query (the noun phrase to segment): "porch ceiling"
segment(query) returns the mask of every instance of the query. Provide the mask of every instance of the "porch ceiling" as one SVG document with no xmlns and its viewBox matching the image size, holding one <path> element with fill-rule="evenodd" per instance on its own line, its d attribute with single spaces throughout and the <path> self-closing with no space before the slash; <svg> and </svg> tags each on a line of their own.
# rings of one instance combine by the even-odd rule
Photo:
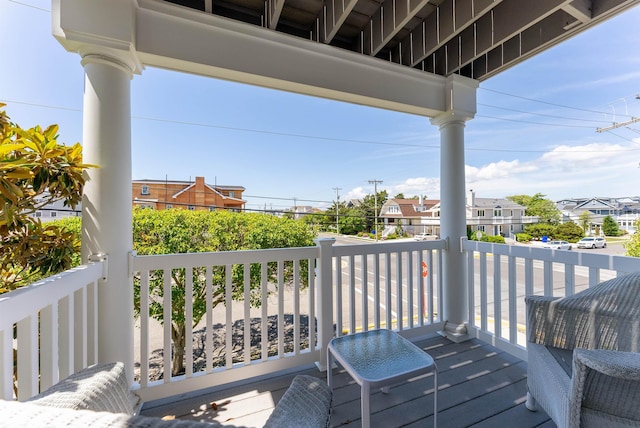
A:
<svg viewBox="0 0 640 428">
<path fill-rule="evenodd" d="M 342 49 L 355 52 L 442 76 L 456 74 L 482 81 L 523 60 L 552 46 L 573 35 L 638 3 L 638 0 L 539 0 L 528 2 L 517 0 L 166 0 L 166 2 L 185 6 L 205 14 L 220 16 Z"/>
<path fill-rule="evenodd" d="M 115 58 L 132 71 L 139 72 L 147 65 L 176 70 L 316 96 L 432 117 L 455 110 L 470 119 L 475 113 L 475 89 L 478 83 L 640 2 L 636 0 L 540 0 L 524 3 L 520 0 L 114 0 L 108 2 L 86 2 L 78 0 L 54 0 L 54 34 L 67 49 L 81 54 Z"/>
</svg>

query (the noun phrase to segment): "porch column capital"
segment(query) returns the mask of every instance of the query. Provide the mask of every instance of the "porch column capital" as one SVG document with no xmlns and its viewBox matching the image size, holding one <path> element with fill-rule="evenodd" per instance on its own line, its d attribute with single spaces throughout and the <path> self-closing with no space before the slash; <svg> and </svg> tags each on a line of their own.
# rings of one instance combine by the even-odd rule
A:
<svg viewBox="0 0 640 428">
<path fill-rule="evenodd" d="M 436 126 L 442 127 L 452 123 L 463 123 L 471 119 L 475 116 L 477 107 L 476 96 L 476 91 L 479 85 L 478 81 L 458 75 L 452 75 L 447 77 L 444 90 L 445 103 L 446 109 L 443 113 L 432 118 L 431 123 Z"/>
<path fill-rule="evenodd" d="M 131 75 L 141 73 L 144 67 L 137 54 L 135 45 L 137 0 L 88 1 L 84 0 L 52 0 L 52 33 L 67 51 L 78 53 L 83 59 L 83 65 L 88 61 L 94 62 L 98 61 L 117 66 Z"/>
</svg>

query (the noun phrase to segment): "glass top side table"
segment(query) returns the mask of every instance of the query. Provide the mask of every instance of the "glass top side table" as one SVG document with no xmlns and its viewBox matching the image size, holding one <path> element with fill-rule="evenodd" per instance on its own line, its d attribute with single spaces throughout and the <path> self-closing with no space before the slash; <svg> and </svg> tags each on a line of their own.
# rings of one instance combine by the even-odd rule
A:
<svg viewBox="0 0 640 428">
<path fill-rule="evenodd" d="M 437 368 L 432 357 L 414 344 L 393 331 L 380 329 L 335 338 L 330 341 L 328 349 L 328 365 L 327 378 L 329 386 L 332 386 L 332 368 L 335 359 L 346 370 L 361 387 L 361 400 L 362 426 L 366 428 L 370 427 L 370 389 L 381 387 L 386 394 L 389 387 L 420 374 L 430 371 L 434 371 L 434 426 L 436 426 L 437 414 Z"/>
</svg>

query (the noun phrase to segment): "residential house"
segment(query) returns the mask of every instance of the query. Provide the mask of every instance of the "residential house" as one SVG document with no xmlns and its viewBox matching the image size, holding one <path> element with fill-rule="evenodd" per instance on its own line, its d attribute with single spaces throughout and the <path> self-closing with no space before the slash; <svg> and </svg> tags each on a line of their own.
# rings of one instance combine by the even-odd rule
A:
<svg viewBox="0 0 640 428">
<path fill-rule="evenodd" d="M 466 207 L 466 222 L 473 232 L 479 231 L 488 235 L 496 235 L 509 236 L 523 231 L 525 225 L 539 222 L 537 217 L 525 216 L 526 207 L 503 198 L 476 198 L 475 193 L 472 189 L 467 196 Z M 420 233 L 430 233 L 434 235 L 440 235 L 440 200 L 425 200 L 419 199 L 391 199 L 384 204 L 379 215 L 384 219 L 385 231 L 391 227 L 401 226 L 405 232 L 414 235 Z"/>
<path fill-rule="evenodd" d="M 474 191 L 470 190 L 467 195 L 467 212 L 466 216 L 467 222 L 467 226 L 473 233 L 478 231 L 491 236 L 500 236 L 510 237 L 517 233 L 523 232 L 526 225 L 536 223 L 540 220 L 537 216 L 525 216 L 526 207 L 518 204 L 505 198 L 477 198 Z"/>
<path fill-rule="evenodd" d="M 196 177 L 195 181 L 151 180 L 132 180 L 132 189 L 133 205 L 160 210 L 173 208 L 195 210 L 208 210 L 225 209 L 235 211 L 243 211 L 246 201 L 241 198 L 245 188 L 241 186 L 219 185 L 206 184 L 204 177 Z"/>
<path fill-rule="evenodd" d="M 65 206 L 63 201 L 54 201 L 36 210 L 33 216 L 39 219 L 43 222 L 54 220 L 65 217 L 80 217 L 82 213 L 82 204 L 80 203 L 74 208 L 69 206 Z M 49 195 L 47 191 L 41 197 L 36 199 L 37 204 L 44 202 Z"/>
<path fill-rule="evenodd" d="M 611 216 L 618 224 L 621 230 L 625 230 L 630 233 L 635 233 L 636 229 L 636 223 L 640 218 L 640 197 L 598 197 L 570 198 L 561 200 L 556 202 L 557 208 L 562 212 L 563 222 L 569 221 L 573 221 L 580 224 L 580 217 L 585 212 L 589 212 L 589 233 L 596 233 L 601 227 L 604 217 Z"/>
<path fill-rule="evenodd" d="M 440 223 L 439 210 L 432 210 L 433 207 L 439 204 L 439 200 L 431 200 L 420 198 L 416 199 L 389 199 L 382 205 L 379 216 L 384 223 L 383 237 L 390 233 L 394 233 L 399 226 L 406 233 L 413 235 L 420 233 L 429 233 L 435 235 L 439 235 L 440 231 Z"/>
</svg>

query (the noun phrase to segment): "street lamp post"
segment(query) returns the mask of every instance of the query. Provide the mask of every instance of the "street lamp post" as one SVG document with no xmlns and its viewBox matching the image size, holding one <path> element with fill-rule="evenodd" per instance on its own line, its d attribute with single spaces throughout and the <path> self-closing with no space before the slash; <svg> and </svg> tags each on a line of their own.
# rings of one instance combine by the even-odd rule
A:
<svg viewBox="0 0 640 428">
<path fill-rule="evenodd" d="M 374 184 L 374 218 L 375 236 L 375 240 L 378 241 L 378 233 L 377 216 L 378 218 L 377 209 L 377 184 L 381 183 L 384 181 L 380 180 L 373 179 L 368 181 L 370 185 L 371 184 Z"/>
</svg>

